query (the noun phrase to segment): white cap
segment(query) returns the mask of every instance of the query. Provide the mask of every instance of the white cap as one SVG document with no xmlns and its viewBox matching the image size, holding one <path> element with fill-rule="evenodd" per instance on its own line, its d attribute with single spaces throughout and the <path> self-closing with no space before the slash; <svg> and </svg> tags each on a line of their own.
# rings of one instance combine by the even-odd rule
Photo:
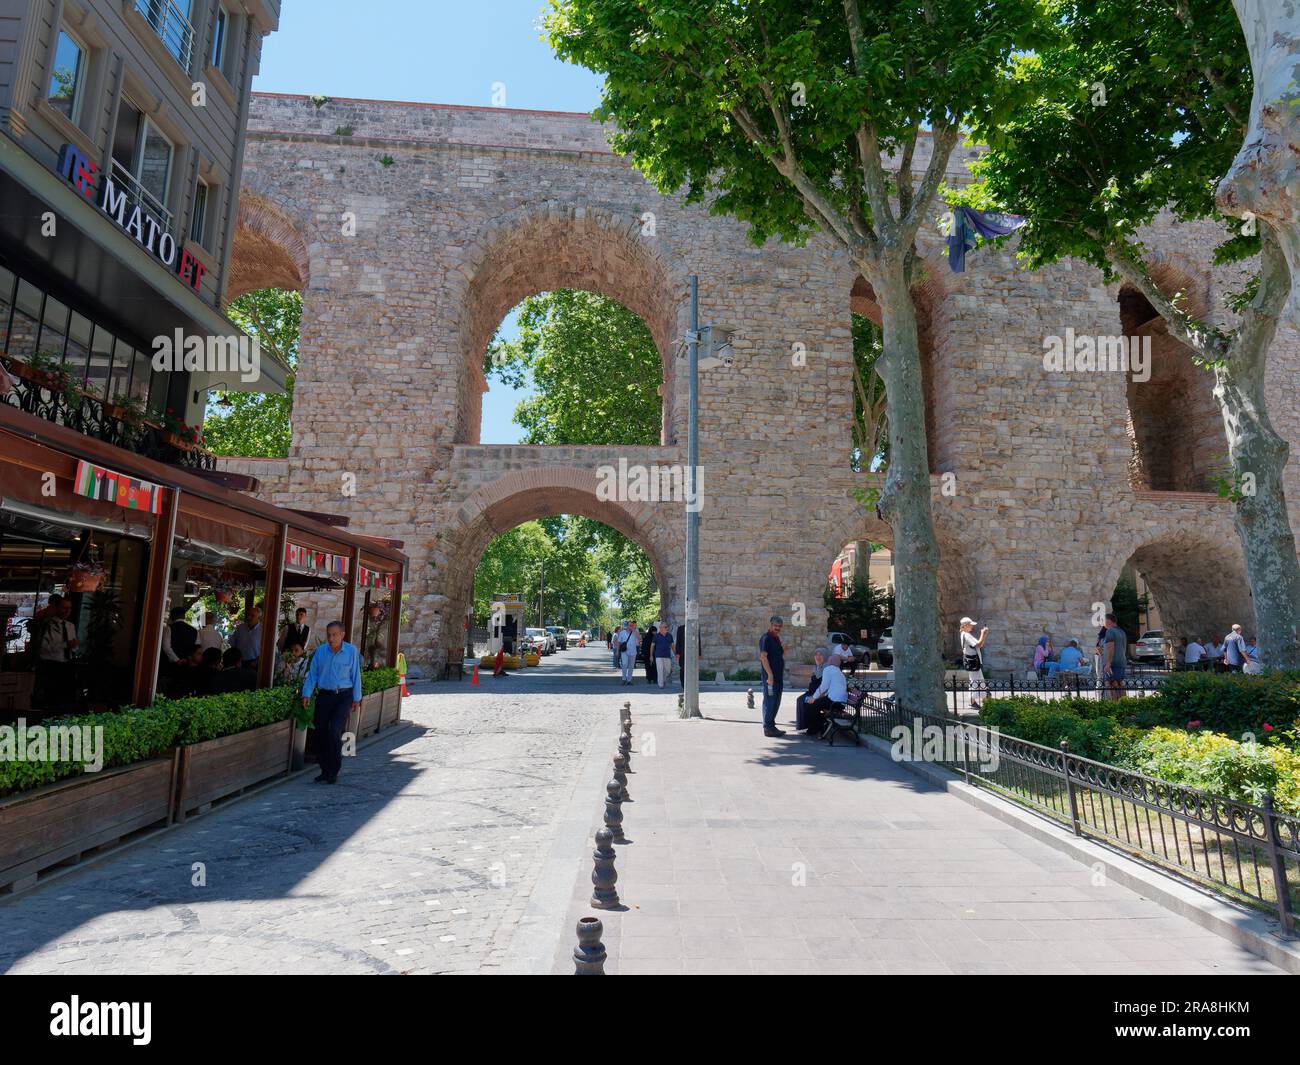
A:
<svg viewBox="0 0 1300 1065">
<path fill-rule="evenodd" d="M 977 623 L 971 618 L 969 617 L 963 617 L 960 622 L 960 625 L 966 625 L 968 624 L 973 625 Z"/>
</svg>

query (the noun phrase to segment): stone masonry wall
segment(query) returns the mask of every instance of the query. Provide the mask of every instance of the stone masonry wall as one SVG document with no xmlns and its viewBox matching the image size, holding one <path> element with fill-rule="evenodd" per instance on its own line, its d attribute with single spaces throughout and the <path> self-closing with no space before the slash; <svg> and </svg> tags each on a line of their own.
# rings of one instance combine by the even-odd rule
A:
<svg viewBox="0 0 1300 1065">
<path fill-rule="evenodd" d="M 869 476 L 851 473 L 850 298 L 857 272 L 826 244 L 752 246 L 741 224 L 661 195 L 606 146 L 604 130 L 581 115 L 362 101 L 259 95 L 252 103 L 240 219 L 234 276 L 302 285 L 306 299 L 290 460 L 261 467 L 266 497 L 298 507 L 348 514 L 355 530 L 403 540 L 411 558 L 408 657 L 424 669 L 437 668 L 459 643 L 473 570 L 490 537 L 532 516 L 579 512 L 617 526 L 647 549 L 661 574 L 665 615 L 681 617 L 685 519 L 682 504 L 597 499 L 598 469 L 613 462 L 671 465 L 685 461 L 687 396 L 676 349 L 688 322 L 687 277 L 699 274 L 702 321 L 735 329 L 733 363 L 702 374 L 700 404 L 704 505 L 701 544 L 703 665 L 708 670 L 752 666 L 768 614 L 805 614 L 804 627 L 787 626 L 794 660 L 805 660 L 826 628 L 821 591 L 841 545 L 862 537 L 889 544 L 890 531 L 856 503 L 851 492 Z M 988 659 L 994 668 L 1021 669 L 1039 632 L 1090 640 L 1094 604 L 1107 601 L 1122 565 L 1136 553 L 1175 635 L 1251 620 L 1230 505 L 1208 494 L 1135 491 L 1129 486 L 1127 378 L 1109 373 L 1048 374 L 1041 366 L 1044 336 L 1120 333 L 1119 292 L 1090 267 L 1071 262 L 1028 274 L 1008 250 L 979 249 L 962 275 L 949 273 L 938 228 L 924 233 L 917 300 L 927 319 L 932 408 L 932 489 L 940 538 L 944 637 L 952 644 L 957 619 L 967 613 L 992 627 Z M 665 421 L 662 448 L 533 448 L 478 445 L 484 345 L 502 316 L 524 296 L 559 287 L 587 288 L 614 296 L 646 319 L 665 362 Z M 1148 241 L 1170 286 L 1190 277 L 1217 310 L 1235 280 L 1205 278 L 1213 232 L 1161 221 Z M 1271 355 L 1269 400 L 1276 426 L 1298 440 L 1296 335 L 1287 329 Z M 1293 461 L 1287 486 L 1294 511 L 1300 492 Z M 791 359 L 797 343 L 807 348 L 805 367 Z M 955 158 L 949 178 L 962 180 L 965 161 Z M 870 296 L 858 296 L 853 307 L 869 314 Z"/>
</svg>

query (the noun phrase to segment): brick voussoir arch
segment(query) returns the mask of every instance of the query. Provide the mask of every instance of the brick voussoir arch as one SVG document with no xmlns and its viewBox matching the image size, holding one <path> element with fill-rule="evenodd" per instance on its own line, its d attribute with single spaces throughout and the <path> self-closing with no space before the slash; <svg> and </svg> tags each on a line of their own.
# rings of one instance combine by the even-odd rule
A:
<svg viewBox="0 0 1300 1065">
<path fill-rule="evenodd" d="M 240 191 L 235 233 L 226 287 L 225 299 L 227 303 L 249 292 L 264 288 L 278 288 L 304 292 L 310 287 L 311 279 L 308 228 L 302 220 L 306 213 L 298 205 L 285 202 L 269 181 L 254 173 L 246 173 Z"/>
</svg>

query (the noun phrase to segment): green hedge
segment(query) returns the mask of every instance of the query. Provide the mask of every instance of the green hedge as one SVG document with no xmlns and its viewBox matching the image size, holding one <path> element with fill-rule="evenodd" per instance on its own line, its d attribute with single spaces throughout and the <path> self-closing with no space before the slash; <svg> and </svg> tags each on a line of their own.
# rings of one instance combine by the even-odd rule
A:
<svg viewBox="0 0 1300 1065">
<path fill-rule="evenodd" d="M 69 717 L 41 722 L 46 726 L 103 727 L 103 768 L 121 766 L 162 756 L 173 746 L 192 744 L 229 735 L 292 718 L 302 726 L 311 725 L 312 711 L 302 709 L 299 687 L 280 687 L 172 700 L 159 697 L 151 707 Z M 0 796 L 26 791 L 83 772 L 83 765 L 77 762 L 25 761 L 0 758 Z M 371 694 L 398 685 L 396 669 L 378 669 L 362 673 L 363 694 Z"/>
<path fill-rule="evenodd" d="M 1047 700 L 1028 696 L 986 700 L 979 715 L 983 721 L 1017 737 L 1056 748 L 1065 739 L 1077 754 L 1109 762 L 1124 752 L 1137 733 L 1160 728 L 1221 733 L 1237 740 L 1252 734 L 1260 743 L 1296 743 L 1300 722 L 1300 672 L 1280 672 L 1258 675 L 1187 673 L 1171 674 L 1151 696 L 1112 700 L 1071 697 Z"/>
</svg>

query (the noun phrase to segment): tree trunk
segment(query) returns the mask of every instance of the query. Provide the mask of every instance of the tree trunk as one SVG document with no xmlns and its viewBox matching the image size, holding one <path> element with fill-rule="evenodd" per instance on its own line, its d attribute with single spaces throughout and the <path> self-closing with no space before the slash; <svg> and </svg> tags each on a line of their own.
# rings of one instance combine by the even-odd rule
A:
<svg viewBox="0 0 1300 1065">
<path fill-rule="evenodd" d="M 1231 215 L 1253 214 L 1264 227 L 1260 289 L 1253 306 L 1284 305 L 1276 289 L 1289 283 L 1291 315 L 1295 316 L 1300 285 L 1300 94 L 1300 4 L 1290 0 L 1232 0 L 1248 47 L 1254 80 L 1250 122 L 1245 141 L 1217 192 L 1219 208 Z M 1300 571 L 1286 501 L 1283 476 L 1289 446 L 1271 427 L 1264 400 L 1265 364 L 1276 323 L 1261 333 L 1242 329 L 1228 359 L 1216 372 L 1215 394 L 1221 404 L 1237 488 L 1245 474 L 1254 477 L 1253 494 L 1238 495 L 1236 517 L 1261 640 L 1260 653 L 1266 665 L 1282 668 L 1300 668 Z"/>
<path fill-rule="evenodd" d="M 940 714 L 944 711 L 943 668 L 939 642 L 937 577 L 939 554 L 932 516 L 928 446 L 917 325 L 914 305 L 902 267 L 885 264 L 867 276 L 875 288 L 883 317 L 883 351 L 876 364 L 885 385 L 890 449 L 888 471 L 878 507 L 894 533 L 895 601 L 895 688 L 900 704 L 909 710 Z"/>
<path fill-rule="evenodd" d="M 1249 128 L 1243 146 L 1216 192 L 1220 208 L 1229 215 L 1240 216 L 1248 212 L 1271 224 L 1276 232 L 1291 275 L 1291 314 L 1295 314 L 1300 266 L 1300 94 L 1295 90 L 1300 81 L 1300 4 L 1292 0 L 1232 0 L 1249 50 L 1254 82 Z"/>
<path fill-rule="evenodd" d="M 1290 445 L 1272 429 L 1265 403 L 1265 373 L 1267 352 L 1276 329 L 1276 314 L 1265 313 L 1238 332 L 1233 345 L 1216 371 L 1215 395 L 1221 407 L 1234 475 L 1237 528 L 1253 598 L 1262 662 L 1273 668 L 1300 668 L 1300 564 L 1290 523 L 1283 476 Z M 1261 261 L 1260 288 L 1252 304 L 1257 308 L 1283 307 L 1289 272 L 1270 230 L 1265 230 Z"/>
</svg>

